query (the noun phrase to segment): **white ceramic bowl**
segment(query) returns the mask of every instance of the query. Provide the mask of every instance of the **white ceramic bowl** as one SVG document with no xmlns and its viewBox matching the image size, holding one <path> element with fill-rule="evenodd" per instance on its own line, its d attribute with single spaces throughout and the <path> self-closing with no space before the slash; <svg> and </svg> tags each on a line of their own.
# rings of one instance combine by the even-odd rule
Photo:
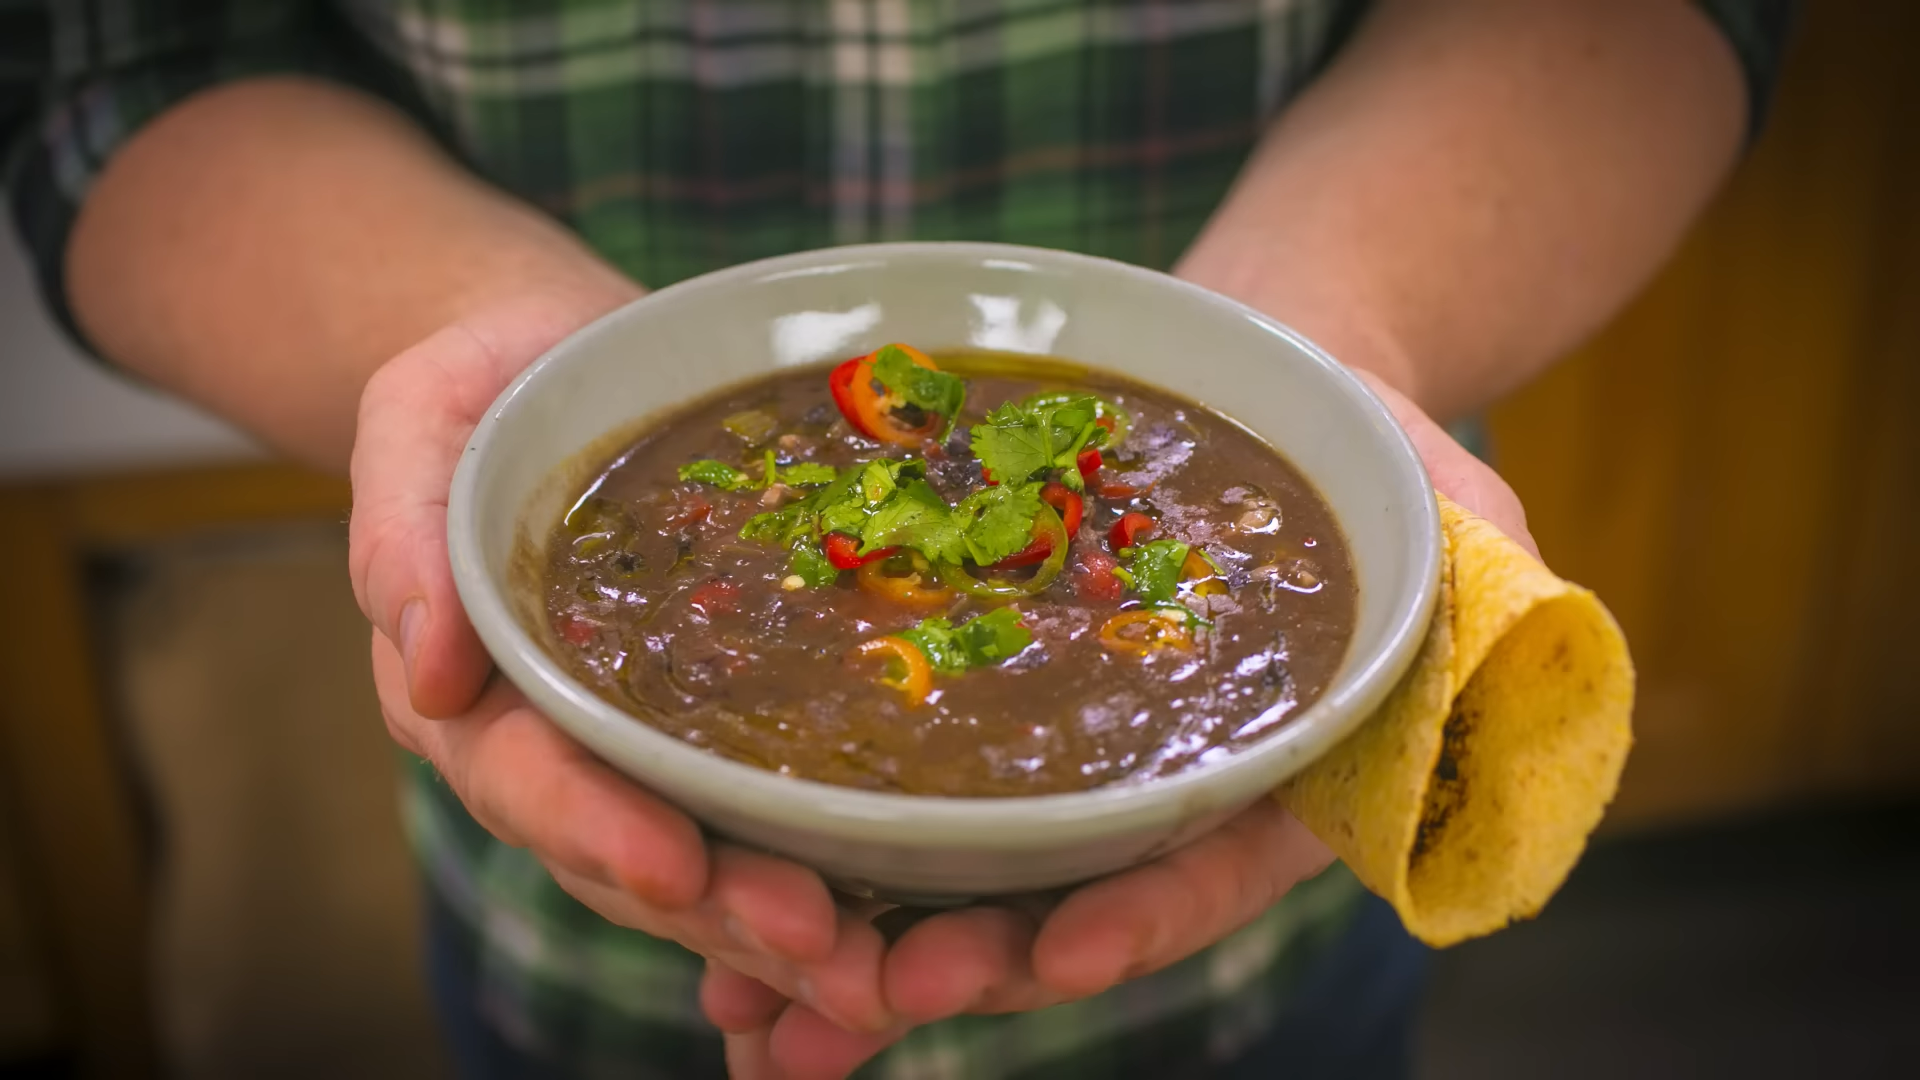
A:
<svg viewBox="0 0 1920 1080">
<path fill-rule="evenodd" d="M 471 620 L 503 672 L 554 721 L 609 762 L 722 834 L 814 866 L 842 887 L 904 901 L 933 903 L 1068 884 L 1137 864 L 1202 834 L 1312 761 L 1375 709 L 1417 652 L 1437 594 L 1440 536 L 1434 497 L 1414 449 L 1385 408 L 1361 382 L 1299 335 L 1239 304 L 1158 273 L 1088 256 L 1000 245 L 934 243 L 842 247 L 742 265 L 664 289 L 609 315 L 559 344 L 508 387 L 475 431 L 452 484 L 448 521 L 453 569 Z M 964 799 L 872 793 L 788 778 L 719 757 L 659 732 L 596 696 L 549 656 L 530 632 L 543 618 L 513 559 L 538 549 L 612 433 L 634 430 L 636 420 L 776 369 L 860 354 L 897 339 L 931 350 L 959 347 L 1060 356 L 1130 375 L 1217 408 L 1276 446 L 1320 488 L 1345 530 L 1361 587 L 1358 620 L 1349 652 L 1328 692 L 1269 737 L 1226 760 L 1161 779 L 1071 794 L 999 799 Z"/>
</svg>

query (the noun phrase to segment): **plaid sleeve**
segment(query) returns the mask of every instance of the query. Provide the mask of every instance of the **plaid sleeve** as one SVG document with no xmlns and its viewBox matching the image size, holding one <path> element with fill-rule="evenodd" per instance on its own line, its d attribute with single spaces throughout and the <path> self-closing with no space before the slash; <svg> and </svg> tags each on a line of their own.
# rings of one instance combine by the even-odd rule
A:
<svg viewBox="0 0 1920 1080">
<path fill-rule="evenodd" d="M 1723 33 L 1734 51 L 1744 74 L 1749 100 L 1747 142 L 1751 144 L 1765 126 L 1783 59 L 1800 4 L 1798 0 L 1695 0 L 1696 4 Z"/>
<path fill-rule="evenodd" d="M 199 90 L 233 79 L 268 74 L 306 74 L 356 85 L 408 106 L 407 84 L 363 45 L 325 0 L 0 0 L 0 156 L 12 217 L 30 259 L 47 309 L 78 344 L 88 346 L 72 317 L 64 289 L 65 250 L 69 233 L 90 187 L 112 156 L 144 125 Z"/>
</svg>

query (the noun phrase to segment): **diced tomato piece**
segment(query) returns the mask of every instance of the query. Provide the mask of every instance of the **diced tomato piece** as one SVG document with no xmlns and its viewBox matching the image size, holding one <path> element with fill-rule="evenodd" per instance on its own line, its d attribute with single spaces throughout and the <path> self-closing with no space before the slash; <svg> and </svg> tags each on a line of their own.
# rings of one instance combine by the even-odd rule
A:
<svg viewBox="0 0 1920 1080">
<path fill-rule="evenodd" d="M 1107 553 L 1095 550 L 1086 550 L 1079 555 L 1072 579 L 1076 595 L 1084 599 L 1116 601 L 1124 596 L 1124 585 L 1113 572 L 1118 560 Z"/>
<path fill-rule="evenodd" d="M 1154 530 L 1158 523 L 1149 515 L 1137 512 L 1128 512 L 1116 521 L 1109 534 L 1109 542 L 1112 549 L 1118 551 L 1134 546 L 1139 537 Z"/>
<path fill-rule="evenodd" d="M 1084 502 L 1080 495 L 1069 490 L 1064 485 L 1057 483 L 1048 483 L 1041 489 L 1040 498 L 1056 510 L 1061 518 L 1064 531 L 1070 539 L 1077 534 L 1083 516 Z"/>
<path fill-rule="evenodd" d="M 708 519 L 712 510 L 712 504 L 706 497 L 697 491 L 683 490 L 675 490 L 673 503 L 664 519 L 668 526 L 674 528 L 682 528 Z"/>
<path fill-rule="evenodd" d="M 709 617 L 719 614 L 730 614 L 738 611 L 739 589 L 738 583 L 725 579 L 715 579 L 695 588 L 689 599 L 689 604 L 702 615 Z"/>
<path fill-rule="evenodd" d="M 567 614 L 556 621 L 556 632 L 566 642 L 577 647 L 583 647 L 591 643 L 596 637 L 599 629 L 598 625 L 577 615 Z"/>
<path fill-rule="evenodd" d="M 1144 492 L 1146 488 L 1106 478 L 1104 473 L 1094 484 L 1094 491 L 1102 498 L 1119 501 L 1135 498 Z"/>
</svg>

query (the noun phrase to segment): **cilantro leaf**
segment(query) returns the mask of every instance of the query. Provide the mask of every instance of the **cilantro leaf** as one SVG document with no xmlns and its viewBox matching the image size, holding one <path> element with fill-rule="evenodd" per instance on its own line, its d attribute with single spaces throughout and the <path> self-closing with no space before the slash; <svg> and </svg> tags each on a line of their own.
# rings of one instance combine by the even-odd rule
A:
<svg viewBox="0 0 1920 1080">
<path fill-rule="evenodd" d="M 984 422 L 973 425 L 970 434 L 972 450 L 983 466 L 999 484 L 1018 483 L 1047 468 L 1053 457 L 1051 430 L 1047 414 L 1027 411 L 1012 403 L 1007 403 L 994 410 Z"/>
<path fill-rule="evenodd" d="M 965 386 L 963 379 L 946 372 L 922 367 L 915 363 L 906 351 L 896 345 L 888 344 L 876 351 L 872 365 L 873 377 L 889 390 L 916 407 L 949 418 L 958 417 L 964 402 Z"/>
<path fill-rule="evenodd" d="M 1010 607 L 1004 607 L 981 615 L 958 627 L 954 632 L 956 642 L 966 654 L 971 666 L 986 666 L 1003 662 L 1022 652 L 1033 640 L 1032 634 L 1021 622 L 1021 613 Z"/>
<path fill-rule="evenodd" d="M 912 547 L 934 561 L 957 563 L 965 556 L 961 526 L 953 511 L 924 479 L 912 479 L 903 485 L 867 519 L 861 531 L 862 553 L 895 545 Z"/>
<path fill-rule="evenodd" d="M 1132 416 L 1127 410 L 1107 399 L 1073 390 L 1061 390 L 1039 391 L 1027 397 L 1022 403 L 1028 410 L 1058 405 L 1077 400 L 1083 399 L 1092 401 L 1095 419 L 1106 419 L 1111 426 L 1111 432 L 1096 439 L 1092 445 L 1103 445 L 1107 442 L 1119 443 L 1124 440 L 1132 425 Z"/>
<path fill-rule="evenodd" d="M 973 667 L 992 666 L 1011 658 L 1026 648 L 1032 642 L 1032 635 L 1020 621 L 1020 614 L 1012 608 L 1000 608 L 955 627 L 948 619 L 932 618 L 897 634 L 921 650 L 935 670 L 945 674 L 956 674 Z"/>
<path fill-rule="evenodd" d="M 811 531 L 811 511 L 804 502 L 798 502 L 777 510 L 757 514 L 746 522 L 739 534 L 742 539 L 783 544 L 789 543 Z"/>
<path fill-rule="evenodd" d="M 846 470 L 832 483 L 818 493 L 818 526 L 821 533 L 837 531 L 856 536 L 862 535 L 866 521 L 897 488 L 902 480 L 918 475 L 921 465 L 913 461 L 879 459 L 859 468 Z"/>
<path fill-rule="evenodd" d="M 839 472 L 833 466 L 810 462 L 800 462 L 780 470 L 779 479 L 790 486 L 800 487 L 830 484 L 838 478 Z"/>
<path fill-rule="evenodd" d="M 1062 469 L 1061 482 L 1078 492 L 1083 486 L 1076 467 L 1078 453 L 1087 446 L 1103 446 L 1107 431 L 1095 423 L 1101 413 L 1101 400 L 1089 395 L 1046 395 L 1003 404 L 970 430 L 973 452 L 996 481 L 1002 484 L 1025 481 L 1053 469 Z"/>
<path fill-rule="evenodd" d="M 788 574 L 800 576 L 809 588 L 818 588 L 830 585 L 837 581 L 840 571 L 832 565 L 824 553 L 818 541 L 809 536 L 795 541 L 792 547 L 788 565 Z"/>
<path fill-rule="evenodd" d="M 1189 545 L 1172 539 L 1157 539 L 1126 549 L 1124 556 L 1128 563 L 1128 575 L 1123 579 L 1146 602 L 1156 605 L 1171 601 L 1176 594 L 1183 565 L 1189 551 Z"/>
<path fill-rule="evenodd" d="M 1004 483 L 972 492 L 954 510 L 954 516 L 960 521 L 967 553 L 978 565 L 987 566 L 1024 549 L 1032 540 L 1033 526 L 1040 507 L 1039 484 Z"/>
<path fill-rule="evenodd" d="M 703 459 L 681 466 L 678 471 L 679 480 L 706 483 L 728 491 L 734 491 L 750 485 L 752 481 L 746 473 L 720 461 L 712 459 Z"/>
<path fill-rule="evenodd" d="M 955 643 L 952 623 L 946 618 L 928 618 L 912 628 L 898 632 L 897 636 L 911 643 L 925 655 L 935 671 L 946 674 L 962 672 L 969 666 L 965 652 Z"/>
</svg>

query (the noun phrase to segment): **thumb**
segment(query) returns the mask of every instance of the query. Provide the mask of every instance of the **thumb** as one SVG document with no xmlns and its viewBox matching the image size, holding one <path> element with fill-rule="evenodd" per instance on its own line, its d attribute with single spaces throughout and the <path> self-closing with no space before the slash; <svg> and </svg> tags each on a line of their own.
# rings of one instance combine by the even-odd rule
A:
<svg viewBox="0 0 1920 1080">
<path fill-rule="evenodd" d="M 488 353 L 471 334 L 456 326 L 442 331 L 387 363 L 371 378 L 363 392 L 351 468 L 354 505 L 350 523 L 350 574 L 363 614 L 394 644 L 405 664 L 410 702 L 422 716 L 443 717 L 461 713 L 478 696 L 491 664 L 458 599 L 447 551 L 446 504 L 454 468 L 478 414 L 467 407 L 483 390 L 473 382 L 499 389 Z"/>
<path fill-rule="evenodd" d="M 396 646 L 405 663 L 410 703 L 420 716 L 445 718 L 462 712 L 477 698 L 489 674 L 491 663 L 459 600 L 449 563 L 446 530 L 447 501 L 453 473 L 474 427 L 498 395 L 529 363 L 569 332 L 631 295 L 630 291 L 615 290 L 556 299 L 527 296 L 503 303 L 446 327 L 391 360 L 373 375 L 362 393 L 351 471 L 354 505 L 350 526 L 350 573 L 363 614 Z"/>
</svg>

